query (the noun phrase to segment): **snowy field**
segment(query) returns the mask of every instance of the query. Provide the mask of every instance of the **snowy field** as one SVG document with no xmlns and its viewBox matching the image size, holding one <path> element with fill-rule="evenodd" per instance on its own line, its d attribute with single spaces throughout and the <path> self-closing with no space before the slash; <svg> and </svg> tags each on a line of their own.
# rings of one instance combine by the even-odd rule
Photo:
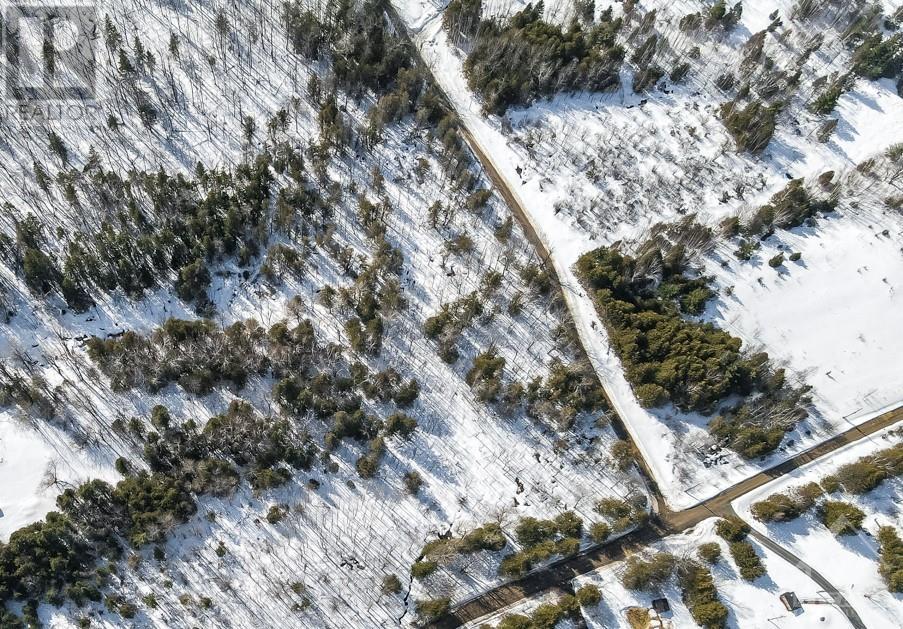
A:
<svg viewBox="0 0 903 629">
<path fill-rule="evenodd" d="M 7 540 L 10 533 L 15 530 L 42 518 L 46 512 L 54 508 L 56 495 L 68 486 L 76 485 L 90 478 L 102 478 L 108 481 L 118 479 L 110 461 L 95 460 L 62 431 L 55 427 L 25 424 L 11 411 L 5 410 L 0 413 L 0 542 Z"/>
<path fill-rule="evenodd" d="M 738 514 L 755 528 L 806 561 L 842 593 L 856 610 L 867 627 L 898 626 L 903 614 L 903 595 L 890 593 L 878 572 L 878 546 L 875 536 L 880 526 L 891 525 L 899 531 L 903 525 L 903 515 L 900 510 L 903 485 L 899 478 L 885 481 L 877 488 L 863 495 L 843 494 L 839 499 L 854 504 L 866 513 L 862 534 L 849 536 L 836 536 L 819 521 L 813 509 L 791 522 L 763 524 L 750 515 L 750 505 L 776 493 L 811 482 L 818 482 L 841 466 L 898 443 L 900 438 L 899 427 L 880 432 L 835 452 L 830 457 L 811 463 L 744 496 L 732 503 Z"/>
<path fill-rule="evenodd" d="M 725 99 L 711 83 L 721 70 L 737 62 L 737 46 L 762 27 L 773 9 L 781 9 L 784 20 L 781 45 L 770 39 L 766 47 L 779 57 L 799 48 L 801 35 L 789 33 L 788 2 L 757 3 L 744 13 L 743 22 L 724 42 L 715 42 L 706 63 L 694 68 L 687 83 L 637 96 L 623 86 L 616 94 L 562 96 L 506 113 L 507 121 L 484 115 L 462 72 L 463 53 L 452 46 L 441 26 L 441 14 L 424 18 L 425 4 L 400 0 L 394 3 L 411 28 L 422 53 L 467 126 L 519 198 L 552 255 L 579 332 L 615 406 L 628 425 L 672 508 L 685 508 L 792 454 L 807 448 L 883 408 L 900 402 L 900 369 L 892 369 L 903 338 L 894 278 L 900 277 L 903 224 L 897 215 L 884 216 L 870 231 L 866 222 L 846 217 L 806 234 L 781 234 L 778 238 L 803 251 L 804 269 L 787 269 L 790 281 L 749 264 L 729 277 L 727 271 L 719 271 L 718 284 L 735 286 L 736 300 L 720 300 L 713 317 L 752 346 L 760 346 L 815 388 L 816 416 L 801 425 L 782 451 L 760 461 L 746 462 L 731 453 L 720 454 L 717 468 L 707 467 L 708 439 L 702 418 L 639 407 L 592 305 L 570 267 L 583 252 L 615 241 L 640 239 L 651 225 L 693 213 L 712 226 L 728 215 L 749 213 L 786 185 L 788 176 L 813 178 L 830 169 L 841 173 L 903 139 L 903 104 L 890 81 L 859 81 L 842 97 L 833 115 L 839 119 L 836 133 L 823 145 L 814 137 L 821 120 L 803 108 L 815 77 L 837 69 L 848 54 L 830 40 L 810 58 L 802 80 L 800 101 L 792 106 L 795 115 L 782 118 L 771 144 L 760 159 L 736 152 L 714 109 Z M 674 38 L 674 20 L 702 6 L 695 2 L 640 2 L 644 10 L 655 8 Z M 846 280 L 826 304 L 856 304 L 837 311 L 811 298 Z M 553 20 L 567 11 L 559 3 L 547 6 L 546 17 Z M 623 70 L 622 85 L 630 85 L 630 70 Z M 831 331 L 828 338 L 815 336 L 822 326 Z M 834 250 L 848 252 L 821 263 Z M 876 324 L 868 327 L 849 327 L 863 321 Z M 817 362 L 830 352 L 824 368 Z M 875 238 L 885 228 L 889 235 Z"/>
</svg>

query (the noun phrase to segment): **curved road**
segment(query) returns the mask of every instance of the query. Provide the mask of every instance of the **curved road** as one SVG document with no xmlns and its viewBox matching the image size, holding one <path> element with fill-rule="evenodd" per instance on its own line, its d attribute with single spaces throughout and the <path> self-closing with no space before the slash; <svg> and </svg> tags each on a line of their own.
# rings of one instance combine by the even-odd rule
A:
<svg viewBox="0 0 903 629">
<path fill-rule="evenodd" d="M 575 556 L 560 559 L 517 580 L 502 584 L 459 604 L 448 615 L 429 625 L 438 629 L 451 629 L 498 611 L 523 599 L 548 591 L 572 592 L 571 581 L 576 577 L 622 559 L 629 553 L 634 553 L 666 536 L 687 530 L 709 517 L 735 516 L 731 503 L 738 498 L 787 473 L 818 458 L 903 420 L 903 405 L 880 415 L 733 486 L 693 507 L 680 511 L 671 510 L 663 499 L 648 465 L 620 417 L 615 412 L 612 425 L 620 438 L 631 442 L 637 455 L 637 463 L 657 506 L 648 524 L 606 544 L 590 547 Z M 471 133 L 462 118 L 460 129 L 465 140 L 506 203 L 519 222 L 527 238 L 546 264 L 560 290 L 565 290 L 554 264 L 549 264 L 551 253 L 536 231 L 520 200 L 497 169 L 491 158 Z M 827 592 L 855 629 L 867 629 L 858 614 L 838 590 L 802 560 L 753 528 L 750 534 L 763 545 L 802 570 Z M 419 65 L 428 76 L 432 76 L 431 68 L 423 60 L 407 26 L 397 13 L 390 1 L 384 3 L 386 13 L 398 32 L 407 37 Z M 453 101 L 446 96 L 437 80 L 433 79 L 449 110 L 455 111 Z"/>
<path fill-rule="evenodd" d="M 763 471 L 686 510 L 674 511 L 668 508 L 659 491 L 646 462 L 638 455 L 637 460 L 646 482 L 658 505 L 657 513 L 649 525 L 605 545 L 593 547 L 574 557 L 559 560 L 518 580 L 503 584 L 456 606 L 449 615 L 429 626 L 439 629 L 450 629 L 498 611 L 521 600 L 552 589 L 568 591 L 572 578 L 625 558 L 625 551 L 635 552 L 665 536 L 687 530 L 708 517 L 735 515 L 730 503 L 747 493 L 801 466 L 903 420 L 903 407 L 898 407 L 831 438 L 773 467 Z M 488 156 L 466 128 L 462 126 L 463 135 L 508 206 L 517 218 L 528 239 L 545 260 L 551 255 L 528 219 L 522 206 Z M 765 546 L 801 569 L 829 594 L 855 629 L 867 629 L 858 614 L 834 586 L 799 558 L 753 529 L 751 535 Z M 616 414 L 612 424 L 620 438 L 634 441 Z M 548 264 L 547 268 L 561 285 L 553 265 Z"/>
<path fill-rule="evenodd" d="M 458 605 L 444 618 L 429 626 L 439 629 L 451 629 L 502 609 L 521 600 L 551 589 L 569 589 L 574 578 L 623 559 L 626 554 L 638 552 L 642 548 L 667 536 L 685 531 L 707 518 L 735 516 L 731 503 L 747 493 L 797 468 L 903 420 L 903 407 L 898 407 L 847 431 L 754 476 L 691 508 L 678 512 L 665 510 L 655 514 L 649 524 L 609 543 L 592 547 L 573 557 L 558 560 L 517 580 L 500 585 Z M 805 572 L 834 599 L 835 603 L 856 629 L 867 629 L 853 608 L 835 587 L 798 557 L 753 529 L 750 534 L 759 542 Z"/>
</svg>

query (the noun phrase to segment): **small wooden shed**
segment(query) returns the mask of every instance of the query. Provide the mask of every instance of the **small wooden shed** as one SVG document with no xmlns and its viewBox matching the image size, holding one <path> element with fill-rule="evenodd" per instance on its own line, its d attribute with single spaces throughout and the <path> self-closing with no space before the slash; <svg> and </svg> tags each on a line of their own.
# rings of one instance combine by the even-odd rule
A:
<svg viewBox="0 0 903 629">
<path fill-rule="evenodd" d="M 652 601 L 652 606 L 655 612 L 660 614 L 670 612 L 670 605 L 667 598 L 659 598 Z"/>
<path fill-rule="evenodd" d="M 782 593 L 779 598 L 784 605 L 787 611 L 795 611 L 803 608 L 798 598 L 795 593 L 791 591 Z"/>
</svg>

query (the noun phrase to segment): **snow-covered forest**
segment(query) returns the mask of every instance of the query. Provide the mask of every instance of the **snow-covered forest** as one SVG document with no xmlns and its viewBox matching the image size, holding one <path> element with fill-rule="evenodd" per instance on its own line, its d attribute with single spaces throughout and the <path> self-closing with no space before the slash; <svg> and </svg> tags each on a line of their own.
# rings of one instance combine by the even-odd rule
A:
<svg viewBox="0 0 903 629">
<path fill-rule="evenodd" d="M 113 0 L 77 14 L 79 47 L 44 38 L 34 62 L 52 79 L 89 47 L 95 72 L 90 98 L 29 100 L 8 89 L 0 126 L 0 627 L 379 627 L 424 625 L 500 586 L 658 524 L 661 511 L 685 509 L 900 404 L 902 340 L 897 289 L 903 274 L 903 12 L 895 1 L 876 4 L 823 0 L 724 3 L 720 0 L 564 0 L 548 3 L 398 0 L 215 0 L 201 3 Z M 623 610 L 649 607 L 643 593 L 671 592 L 674 626 L 762 626 L 781 589 L 816 590 L 815 582 L 773 552 L 711 518 L 616 565 L 580 576 L 569 600 L 546 596 L 486 620 L 499 627 L 635 626 Z M 872 556 L 856 566 L 880 596 L 853 603 L 871 623 L 898 616 L 900 601 Z M 874 493 L 853 502 L 882 522 L 866 532 L 898 528 L 899 468 Z M 736 512 L 766 535 L 801 525 L 755 523 L 749 496 Z M 796 552 L 829 552 L 821 531 L 814 542 L 793 541 Z M 746 579 L 742 556 L 769 571 Z M 700 557 L 715 544 L 735 563 Z"/>
</svg>

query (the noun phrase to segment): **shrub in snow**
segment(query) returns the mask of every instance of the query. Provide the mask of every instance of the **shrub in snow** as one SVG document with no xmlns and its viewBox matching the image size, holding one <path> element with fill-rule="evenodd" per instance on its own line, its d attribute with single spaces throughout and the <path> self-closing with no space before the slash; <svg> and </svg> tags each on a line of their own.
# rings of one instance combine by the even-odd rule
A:
<svg viewBox="0 0 903 629">
<path fill-rule="evenodd" d="M 434 561 L 422 560 L 414 563 L 411 567 L 411 576 L 417 579 L 423 579 L 432 574 L 438 569 L 438 563 Z"/>
<path fill-rule="evenodd" d="M 280 467 L 275 468 L 259 468 L 252 471 L 249 476 L 250 483 L 253 489 L 260 491 L 274 488 L 283 485 L 291 479 L 291 474 L 287 469 Z"/>
<path fill-rule="evenodd" d="M 738 518 L 720 519 L 716 525 L 716 533 L 729 542 L 729 550 L 740 571 L 741 576 L 745 579 L 751 581 L 765 574 L 766 570 L 754 548 L 745 538 L 751 530 L 750 526 Z"/>
<path fill-rule="evenodd" d="M 649 560 L 644 560 L 637 556 L 633 556 L 628 559 L 621 577 L 621 582 L 627 589 L 648 591 L 662 584 L 671 577 L 676 563 L 674 556 L 668 553 L 662 552 L 654 555 Z"/>
<path fill-rule="evenodd" d="M 589 532 L 591 539 L 596 543 L 601 544 L 608 540 L 611 534 L 611 528 L 607 523 L 601 522 L 596 522 L 591 525 Z"/>
<path fill-rule="evenodd" d="M 577 516 L 573 511 L 568 511 L 560 514 L 553 519 L 558 533 L 565 537 L 574 538 L 581 538 L 583 527 L 582 519 Z"/>
<path fill-rule="evenodd" d="M 406 472 L 403 478 L 403 482 L 407 493 L 414 495 L 418 494 L 423 483 L 421 475 L 417 471 Z"/>
<path fill-rule="evenodd" d="M 765 499 L 754 503 L 751 507 L 751 513 L 758 520 L 764 522 L 793 520 L 815 505 L 816 501 L 826 492 L 818 483 L 811 482 L 793 490 L 790 494 L 777 493 L 769 496 Z"/>
<path fill-rule="evenodd" d="M 690 69 L 689 63 L 681 62 L 674 66 L 669 74 L 670 80 L 675 83 L 679 83 L 683 81 Z"/>
<path fill-rule="evenodd" d="M 496 629 L 520 629 L 551 628 L 568 618 L 575 620 L 581 617 L 580 604 L 575 596 L 569 595 L 564 595 L 556 603 L 545 603 L 537 607 L 530 616 L 515 614 L 505 616 L 496 627 Z"/>
<path fill-rule="evenodd" d="M 628 609 L 625 615 L 631 629 L 646 629 L 649 627 L 650 619 L 650 612 L 648 608 L 633 607 Z"/>
<path fill-rule="evenodd" d="M 510 554 L 504 557 L 500 563 L 498 571 L 499 575 L 507 577 L 517 578 L 527 573 L 533 567 L 534 554 L 530 553 L 522 552 Z"/>
<path fill-rule="evenodd" d="M 839 480 L 836 475 L 831 474 L 822 479 L 821 484 L 827 494 L 831 494 L 840 491 L 841 485 Z"/>
<path fill-rule="evenodd" d="M 635 458 L 633 446 L 629 440 L 617 440 L 612 445 L 610 449 L 610 453 L 620 471 L 627 471 L 633 465 Z"/>
<path fill-rule="evenodd" d="M 580 539 L 576 538 L 565 538 L 556 542 L 555 547 L 555 554 L 567 557 L 576 555 L 579 551 L 580 543 Z"/>
<path fill-rule="evenodd" d="M 766 574 L 766 570 L 754 548 L 748 541 L 738 541 L 730 543 L 729 547 L 731 555 L 739 569 L 741 577 L 748 581 L 752 581 Z"/>
<path fill-rule="evenodd" d="M 820 497 L 824 495 L 825 491 L 817 482 L 810 482 L 800 487 L 796 488 L 793 492 L 794 499 L 802 510 L 806 510 L 812 507 Z"/>
<path fill-rule="evenodd" d="M 738 518 L 730 518 L 728 519 L 720 519 L 716 524 L 716 533 L 728 542 L 743 541 L 751 530 L 750 526 Z"/>
<path fill-rule="evenodd" d="M 601 592 L 597 586 L 590 584 L 580 587 L 576 592 L 576 597 L 581 607 L 592 607 L 598 605 L 601 601 L 602 596 Z"/>
<path fill-rule="evenodd" d="M 465 378 L 466 382 L 474 388 L 477 398 L 483 401 L 491 401 L 495 400 L 501 388 L 501 373 L 505 366 L 505 359 L 497 355 L 493 348 L 476 356 L 470 369 L 467 373 Z"/>
<path fill-rule="evenodd" d="M 447 613 L 450 607 L 450 598 L 438 598 L 434 599 L 420 600 L 416 602 L 416 611 L 419 617 L 422 621 L 429 622 L 436 620 L 440 618 Z"/>
<path fill-rule="evenodd" d="M 609 497 L 599 500 L 595 505 L 594 510 L 601 515 L 611 519 L 616 519 L 628 516 L 631 512 L 631 506 L 627 501 L 613 497 Z"/>
<path fill-rule="evenodd" d="M 879 571 L 890 591 L 898 593 L 903 591 L 903 542 L 893 527 L 884 526 L 879 529 L 878 540 L 880 547 L 880 556 Z"/>
<path fill-rule="evenodd" d="M 899 447 L 896 451 L 888 450 L 877 454 L 873 457 L 865 457 L 855 462 L 840 467 L 834 475 L 845 490 L 855 494 L 862 494 L 871 491 L 884 481 L 889 475 L 892 467 L 883 465 L 881 459 L 885 456 L 885 452 L 890 456 L 903 460 L 903 447 Z"/>
<path fill-rule="evenodd" d="M 553 538 L 557 532 L 557 527 L 554 521 L 548 520 L 541 520 L 531 517 L 526 517 L 521 519 L 516 527 L 515 532 L 519 543 L 526 547 L 534 546 L 542 542 Z"/>
<path fill-rule="evenodd" d="M 396 412 L 385 419 L 384 430 L 385 436 L 390 436 L 399 435 L 405 439 L 409 438 L 417 428 L 417 424 L 416 420 L 404 413 L 400 412 Z"/>
<path fill-rule="evenodd" d="M 267 513 L 266 519 L 269 524 L 276 524 L 283 520 L 286 515 L 287 515 L 288 511 L 287 507 L 280 505 L 271 505 Z"/>
<path fill-rule="evenodd" d="M 829 530 L 836 535 L 849 535 L 857 533 L 860 529 L 865 516 L 863 511 L 854 505 L 841 501 L 826 501 L 819 506 L 818 513 L 820 520 Z"/>
<path fill-rule="evenodd" d="M 800 516 L 802 512 L 799 504 L 792 497 L 785 494 L 777 493 L 767 497 L 765 500 L 754 503 L 751 507 L 751 514 L 758 520 L 763 522 L 782 521 L 792 520 Z"/>
<path fill-rule="evenodd" d="M 709 564 L 713 564 L 717 563 L 721 556 L 721 546 L 716 542 L 708 542 L 700 545 L 697 550 L 699 557 Z"/>
<path fill-rule="evenodd" d="M 472 553 L 483 550 L 488 551 L 497 551 L 501 550 L 506 546 L 507 542 L 499 524 L 495 523 L 490 523 L 471 531 L 462 537 L 457 547 L 460 553 Z"/>
<path fill-rule="evenodd" d="M 624 500 L 615 498 L 606 498 L 597 502 L 594 508 L 596 512 L 609 519 L 613 530 L 620 532 L 641 524 L 645 521 L 648 516 L 644 503 L 636 503 L 632 504 Z"/>
<path fill-rule="evenodd" d="M 137 613 L 137 606 L 133 603 L 126 601 L 122 601 L 124 602 L 119 603 L 115 610 L 120 615 L 124 618 L 129 619 L 134 618 Z"/>
<path fill-rule="evenodd" d="M 760 153 L 767 147 L 774 133 L 776 124 L 776 118 L 781 109 L 781 104 L 767 105 L 761 101 L 753 101 L 743 108 L 736 102 L 729 102 L 722 105 L 720 112 L 722 121 L 726 128 L 733 138 L 738 150 Z"/>
<path fill-rule="evenodd" d="M 707 629 L 719 629 L 725 626 L 729 610 L 720 602 L 713 578 L 709 569 L 694 561 L 690 560 L 682 564 L 678 569 L 679 583 L 683 593 L 684 601 L 697 624 Z"/>
<path fill-rule="evenodd" d="M 389 574 L 384 577 L 382 582 L 381 589 L 382 593 L 388 595 L 401 593 L 402 585 L 398 577 L 394 574 Z"/>
<path fill-rule="evenodd" d="M 384 441 L 380 436 L 368 442 L 368 450 L 366 454 L 359 458 L 356 462 L 356 470 L 361 478 L 371 478 L 376 475 L 385 449 Z"/>
</svg>

